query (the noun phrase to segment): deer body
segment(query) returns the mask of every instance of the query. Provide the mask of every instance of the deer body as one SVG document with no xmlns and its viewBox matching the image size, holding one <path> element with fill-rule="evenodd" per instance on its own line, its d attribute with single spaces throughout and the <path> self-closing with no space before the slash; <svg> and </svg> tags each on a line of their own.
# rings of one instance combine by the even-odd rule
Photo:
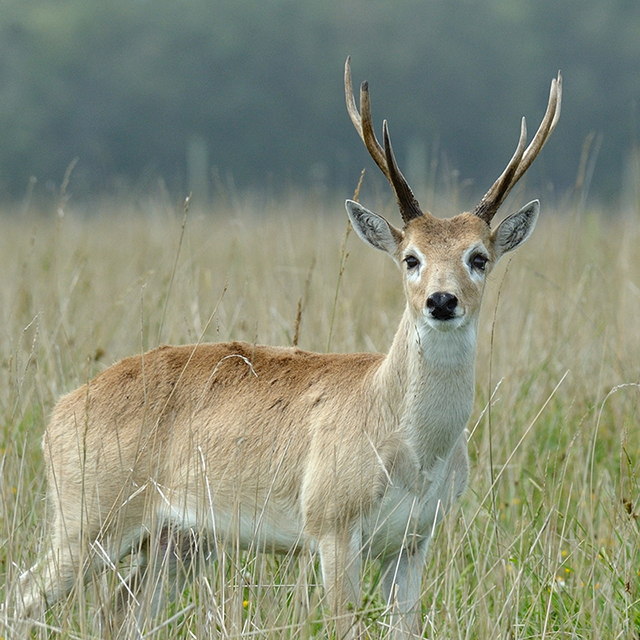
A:
<svg viewBox="0 0 640 640">
<path fill-rule="evenodd" d="M 435 389 L 446 393 L 434 398 L 389 381 L 385 358 L 369 354 L 323 355 L 296 350 L 233 343 L 163 348 L 121 361 L 58 403 L 42 444 L 50 462 L 49 484 L 65 497 L 65 529 L 83 529 L 91 536 L 99 535 L 110 520 L 133 523 L 116 558 L 130 550 L 131 542 L 158 520 L 180 520 L 188 527 L 238 534 L 244 547 L 256 544 L 256 531 L 263 547 L 280 551 L 319 539 L 328 522 L 368 516 L 390 484 L 415 490 L 421 468 L 425 476 L 421 484 L 429 486 L 428 472 L 446 462 L 468 419 L 473 395 L 473 371 L 458 385 L 438 385 Z M 431 447 L 422 431 L 437 429 L 440 447 Z M 237 531 L 227 531 L 238 509 L 242 515 Z M 465 402 L 450 391 L 465 387 Z M 397 396 L 404 397 L 397 412 Z"/>
<path fill-rule="evenodd" d="M 59 401 L 43 439 L 48 478 L 48 499 L 53 514 L 51 547 L 46 557 L 22 577 L 19 617 L 34 616 L 48 603 L 67 594 L 81 571 L 88 580 L 96 569 L 136 552 L 141 556 L 139 568 L 123 578 L 117 609 L 126 612 L 144 588 L 155 592 L 151 600 L 157 608 L 163 600 L 154 578 L 165 563 L 176 574 L 176 564 L 211 539 L 236 548 L 281 552 L 309 548 L 319 552 L 326 595 L 334 616 L 338 638 L 358 630 L 350 605 L 359 605 L 361 560 L 364 555 L 382 559 L 382 589 L 391 613 L 391 626 L 397 638 L 421 636 L 421 578 L 427 546 L 436 524 L 467 486 L 468 465 L 465 427 L 472 411 L 478 315 L 487 274 L 503 254 L 519 246 L 532 232 L 540 206 L 534 200 L 491 231 L 489 221 L 521 168 L 536 155 L 521 142 L 510 165 L 479 206 L 480 210 L 443 220 L 421 213 L 393 158 L 386 126 L 384 151 L 372 134 L 366 86 L 361 93 L 362 117 L 354 107 L 348 63 L 345 80 L 349 113 L 371 154 L 392 184 L 405 224 L 400 230 L 354 201 L 347 201 L 347 211 L 357 233 L 366 243 L 389 254 L 401 269 L 406 300 L 405 310 L 388 354 L 316 354 L 293 349 L 233 343 L 165 347 L 123 360 Z M 559 114 L 559 85 L 543 122 L 549 135 Z"/>
</svg>

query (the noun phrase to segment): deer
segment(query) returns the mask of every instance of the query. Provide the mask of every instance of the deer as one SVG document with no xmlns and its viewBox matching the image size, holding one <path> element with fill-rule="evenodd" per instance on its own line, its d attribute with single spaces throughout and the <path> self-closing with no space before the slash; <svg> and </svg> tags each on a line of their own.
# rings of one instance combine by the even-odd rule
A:
<svg viewBox="0 0 640 640">
<path fill-rule="evenodd" d="M 422 580 L 428 546 L 438 524 L 465 490 L 469 473 L 466 426 L 473 410 L 479 311 L 487 279 L 499 259 L 528 240 L 538 219 L 540 203 L 534 199 L 491 229 L 494 215 L 546 143 L 560 118 L 562 74 L 552 80 L 547 110 L 529 145 L 524 117 L 516 150 L 500 176 L 472 211 L 442 219 L 422 210 L 395 160 L 386 119 L 382 127 L 382 146 L 374 133 L 368 83 L 362 83 L 358 110 L 353 91 L 349 57 L 344 72 L 347 113 L 369 153 L 391 186 L 404 225 L 399 228 L 354 200 L 345 201 L 348 218 L 364 244 L 388 254 L 400 270 L 406 304 L 388 353 L 313 353 L 293 347 L 262 346 L 240 342 L 165 346 L 123 359 L 57 402 L 43 437 L 51 534 L 45 555 L 16 583 L 15 620 L 28 626 L 53 603 L 67 597 L 73 587 L 134 553 L 137 559 L 114 593 L 113 629 L 123 637 L 142 637 L 147 616 L 156 614 L 184 582 L 194 558 L 229 547 L 281 554 L 306 549 L 318 554 L 330 625 L 337 639 L 359 637 L 363 632 L 358 616 L 363 558 L 379 560 L 390 633 L 395 640 L 424 637 Z"/>
</svg>

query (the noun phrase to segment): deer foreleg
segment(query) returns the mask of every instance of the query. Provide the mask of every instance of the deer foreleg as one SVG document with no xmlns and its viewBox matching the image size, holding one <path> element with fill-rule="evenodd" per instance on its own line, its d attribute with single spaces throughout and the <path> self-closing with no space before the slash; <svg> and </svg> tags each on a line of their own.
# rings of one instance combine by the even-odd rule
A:
<svg viewBox="0 0 640 640">
<path fill-rule="evenodd" d="M 420 544 L 411 549 L 404 548 L 397 554 L 385 560 L 383 567 L 382 589 L 390 614 L 390 625 L 394 640 L 409 638 L 422 638 L 422 617 L 421 612 L 422 578 L 428 542 L 423 540 Z"/>
<path fill-rule="evenodd" d="M 360 529 L 356 531 L 332 533 L 323 536 L 318 545 L 319 549 L 325 594 L 329 604 L 335 629 L 335 637 L 339 640 L 360 637 L 356 616 L 356 613 L 360 606 L 361 539 Z"/>
</svg>

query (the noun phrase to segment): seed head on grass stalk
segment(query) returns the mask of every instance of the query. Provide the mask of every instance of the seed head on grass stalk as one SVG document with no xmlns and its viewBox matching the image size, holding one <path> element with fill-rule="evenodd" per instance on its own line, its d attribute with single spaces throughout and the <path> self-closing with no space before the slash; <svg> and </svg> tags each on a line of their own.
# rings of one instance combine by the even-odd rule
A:
<svg viewBox="0 0 640 640">
<path fill-rule="evenodd" d="M 76 157 L 70 162 L 65 172 L 62 184 L 61 183 L 59 204 L 57 210 L 58 217 L 61 219 L 64 217 L 65 213 L 64 207 L 68 199 L 67 193 L 67 189 L 70 182 L 71 175 L 79 159 L 80 158 Z"/>
<path fill-rule="evenodd" d="M 308 297 L 309 290 L 311 279 L 316 263 L 315 256 L 312 260 L 305 282 L 303 293 L 300 297 L 298 303 L 295 323 L 294 328 L 294 336 L 292 342 L 292 347 L 297 347 L 299 341 L 303 307 L 303 303 Z"/>
</svg>

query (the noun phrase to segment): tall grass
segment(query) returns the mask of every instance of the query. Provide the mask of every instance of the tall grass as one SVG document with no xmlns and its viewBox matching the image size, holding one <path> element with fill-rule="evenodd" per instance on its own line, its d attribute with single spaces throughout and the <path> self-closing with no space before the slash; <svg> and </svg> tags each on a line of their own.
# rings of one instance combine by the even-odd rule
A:
<svg viewBox="0 0 640 640">
<path fill-rule="evenodd" d="M 471 478 L 467 493 L 437 531 L 425 571 L 423 604 L 429 637 L 484 640 L 490 638 L 640 638 L 640 218 L 545 211 L 533 238 L 494 272 L 486 294 L 479 339 L 476 406 L 470 426 Z M 341 208 L 294 200 L 257 210 L 248 202 L 210 211 L 189 211 L 182 236 L 183 212 L 164 203 L 144 202 L 112 210 L 106 205 L 86 214 L 67 210 L 64 215 L 3 216 L 0 221 L 0 541 L 1 601 L 10 600 L 18 575 L 38 557 L 46 530 L 41 437 L 54 401 L 122 357 L 165 343 L 242 339 L 252 342 L 289 345 L 296 339 L 300 348 L 323 351 L 331 334 L 331 348 L 338 351 L 384 351 L 390 343 L 404 304 L 399 275 L 388 257 L 367 248 L 352 234 L 340 258 L 347 220 Z M 230 553 L 205 570 L 148 632 L 154 638 L 258 637 L 263 638 L 322 638 L 325 632 L 319 577 L 314 559 Z M 54 606 L 33 637 L 88 638 L 99 634 L 94 612 L 108 600 L 115 574 L 110 570 L 93 586 L 75 589 L 68 601 Z M 375 566 L 367 568 L 367 591 L 362 615 L 373 638 L 384 636 Z M 336 282 L 341 283 L 334 318 Z"/>
</svg>

